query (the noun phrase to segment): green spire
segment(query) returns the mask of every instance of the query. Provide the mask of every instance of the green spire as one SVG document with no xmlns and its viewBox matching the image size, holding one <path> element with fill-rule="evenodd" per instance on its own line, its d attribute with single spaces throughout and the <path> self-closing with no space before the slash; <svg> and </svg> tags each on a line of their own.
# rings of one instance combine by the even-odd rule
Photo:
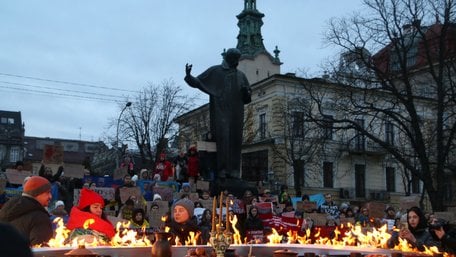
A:
<svg viewBox="0 0 456 257">
<path fill-rule="evenodd" d="M 256 0 L 244 0 L 244 10 L 240 14 L 236 16 L 238 19 L 239 34 L 237 37 L 238 40 L 237 47 L 241 52 L 243 56 L 248 57 L 252 57 L 261 52 L 266 52 L 263 42 L 263 40 L 261 32 L 261 28 L 263 24 L 262 18 L 264 17 L 264 14 L 260 12 L 256 9 Z"/>
</svg>

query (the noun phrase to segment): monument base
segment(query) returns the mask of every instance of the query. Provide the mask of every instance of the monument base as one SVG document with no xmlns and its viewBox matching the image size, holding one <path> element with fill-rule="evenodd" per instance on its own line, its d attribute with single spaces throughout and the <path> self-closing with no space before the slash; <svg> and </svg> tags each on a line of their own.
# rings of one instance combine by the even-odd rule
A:
<svg viewBox="0 0 456 257">
<path fill-rule="evenodd" d="M 245 191 L 248 190 L 252 191 L 252 193 L 256 194 L 256 188 L 252 186 L 246 181 L 239 178 L 217 178 L 211 190 L 213 195 L 219 195 L 222 191 L 226 190 L 235 196 L 240 199 L 243 197 Z"/>
</svg>

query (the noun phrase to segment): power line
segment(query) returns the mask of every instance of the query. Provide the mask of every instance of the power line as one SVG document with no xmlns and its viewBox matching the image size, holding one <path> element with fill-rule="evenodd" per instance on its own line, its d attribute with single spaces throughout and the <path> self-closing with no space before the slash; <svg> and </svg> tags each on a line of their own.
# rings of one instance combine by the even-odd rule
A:
<svg viewBox="0 0 456 257">
<path fill-rule="evenodd" d="M 123 97 L 125 96 L 113 95 L 105 94 L 89 92 L 74 90 L 63 89 L 50 87 L 41 86 L 28 84 L 5 81 L 1 81 L 0 79 L 0 83 L 2 83 L 12 85 L 30 87 L 37 88 L 54 90 L 61 91 L 77 93 L 84 94 L 95 95 L 108 97 L 119 98 Z"/>
<path fill-rule="evenodd" d="M 55 95 L 67 97 L 78 98 L 86 100 L 112 102 L 116 102 L 114 103 L 122 102 L 118 100 L 102 98 L 85 96 L 69 94 L 52 92 L 36 90 L 20 88 L 7 86 L 0 86 L 0 88 L 11 89 L 19 91 L 25 91 L 28 93 L 34 93 L 51 95 Z"/>
<path fill-rule="evenodd" d="M 94 84 L 88 84 L 72 82 L 63 81 L 57 80 L 47 79 L 35 77 L 20 75 L 5 73 L 1 73 L 0 71 L 0 75 L 5 76 L 20 78 L 35 80 L 42 81 L 58 83 L 63 84 L 73 85 L 87 87 L 112 90 L 117 91 L 131 92 L 138 93 L 141 91 L 122 89 L 109 87 L 93 85 Z"/>
</svg>

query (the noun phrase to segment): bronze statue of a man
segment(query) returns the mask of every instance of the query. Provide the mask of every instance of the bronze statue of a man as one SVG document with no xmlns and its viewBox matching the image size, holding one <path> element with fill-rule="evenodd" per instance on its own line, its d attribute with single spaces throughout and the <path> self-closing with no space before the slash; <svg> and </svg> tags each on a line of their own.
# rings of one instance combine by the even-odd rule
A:
<svg viewBox="0 0 456 257">
<path fill-rule="evenodd" d="M 217 153 L 217 173 L 219 178 L 229 177 L 234 178 L 240 178 L 240 165 L 244 115 L 244 104 L 251 102 L 251 90 L 245 74 L 237 69 L 241 54 L 238 49 L 232 48 L 226 51 L 222 64 L 213 66 L 209 68 L 197 77 L 191 75 L 192 65 L 186 64 L 186 72 L 185 81 L 192 87 L 197 88 L 206 93 L 210 96 L 210 129 L 216 143 Z"/>
</svg>

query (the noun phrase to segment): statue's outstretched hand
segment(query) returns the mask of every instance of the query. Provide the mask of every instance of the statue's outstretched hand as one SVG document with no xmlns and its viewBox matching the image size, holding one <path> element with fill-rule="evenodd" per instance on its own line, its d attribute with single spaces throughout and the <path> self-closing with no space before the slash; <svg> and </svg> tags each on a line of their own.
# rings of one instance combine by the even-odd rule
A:
<svg viewBox="0 0 456 257">
<path fill-rule="evenodd" d="M 189 76 L 190 76 L 192 68 L 192 65 L 187 63 L 186 66 L 186 75 Z"/>
</svg>

